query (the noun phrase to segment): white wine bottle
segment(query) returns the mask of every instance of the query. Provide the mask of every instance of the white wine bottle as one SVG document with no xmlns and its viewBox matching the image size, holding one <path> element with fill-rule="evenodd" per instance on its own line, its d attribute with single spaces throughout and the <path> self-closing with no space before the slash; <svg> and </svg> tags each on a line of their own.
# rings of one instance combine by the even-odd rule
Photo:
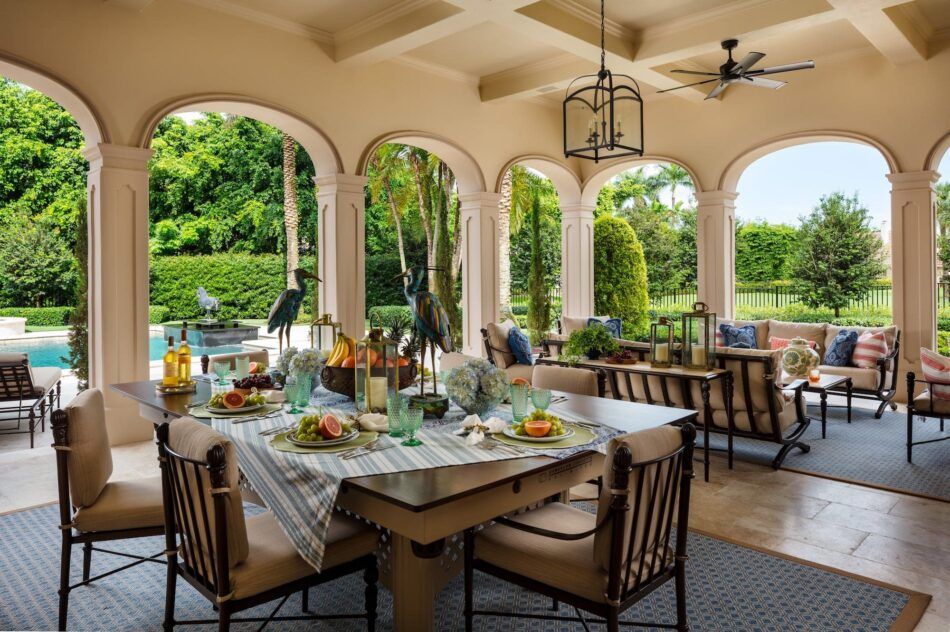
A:
<svg viewBox="0 0 950 632">
<path fill-rule="evenodd" d="M 174 336 L 168 337 L 168 349 L 163 358 L 163 386 L 172 387 L 179 385 L 179 374 L 178 355 L 175 350 L 174 345 Z"/>
<path fill-rule="evenodd" d="M 181 342 L 177 352 L 178 364 L 178 375 L 179 383 L 184 384 L 189 384 L 191 380 L 192 358 L 191 349 L 187 341 L 187 329 L 181 329 Z"/>
</svg>

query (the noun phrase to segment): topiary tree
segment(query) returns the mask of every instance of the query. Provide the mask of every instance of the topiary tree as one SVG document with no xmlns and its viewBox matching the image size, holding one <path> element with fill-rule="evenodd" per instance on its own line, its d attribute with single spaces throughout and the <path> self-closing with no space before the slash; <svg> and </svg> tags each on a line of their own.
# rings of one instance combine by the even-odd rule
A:
<svg viewBox="0 0 950 632">
<path fill-rule="evenodd" d="M 611 216 L 603 216 L 594 221 L 594 287 L 595 309 L 598 315 L 607 315 L 623 319 L 624 337 L 632 337 L 647 330 L 649 304 L 646 267 L 642 245 L 630 225 L 622 219 Z"/>
<path fill-rule="evenodd" d="M 531 262 L 528 283 L 529 300 L 527 318 L 528 327 L 533 341 L 538 344 L 550 327 L 551 319 L 551 302 L 545 277 L 542 255 L 541 231 L 542 217 L 542 209 L 540 199 L 537 195 L 533 201 L 530 217 L 531 245 Z"/>
<path fill-rule="evenodd" d="M 871 228 L 869 211 L 860 204 L 857 195 L 849 197 L 839 191 L 823 197 L 809 216 L 802 218 L 797 249 L 792 262 L 792 271 L 802 302 L 813 308 L 824 306 L 833 309 L 836 318 L 840 316 L 841 309 L 847 307 L 850 301 L 862 298 L 870 289 L 872 285 L 886 270 L 882 255 L 882 241 L 877 232 Z"/>
<path fill-rule="evenodd" d="M 69 364 L 76 376 L 78 382 L 77 389 L 82 391 L 88 388 L 89 376 L 88 329 L 88 308 L 87 279 L 88 259 L 87 236 L 87 216 L 85 206 L 80 206 L 78 214 L 77 231 L 77 237 L 74 252 L 76 261 L 77 275 L 75 286 L 75 308 L 72 312 L 69 319 L 70 329 L 68 339 L 68 356 L 61 359 Z"/>
</svg>

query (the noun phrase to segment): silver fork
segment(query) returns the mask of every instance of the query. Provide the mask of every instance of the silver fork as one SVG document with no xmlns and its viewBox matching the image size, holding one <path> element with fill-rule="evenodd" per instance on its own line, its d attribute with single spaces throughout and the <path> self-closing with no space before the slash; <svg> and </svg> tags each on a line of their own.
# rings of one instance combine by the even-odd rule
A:
<svg viewBox="0 0 950 632">
<path fill-rule="evenodd" d="M 292 430 L 298 426 L 295 425 L 290 425 L 286 426 L 280 427 L 264 430 L 258 433 L 260 435 L 267 435 L 278 434 L 285 431 Z"/>
<path fill-rule="evenodd" d="M 491 447 L 486 449 L 501 449 L 521 455 L 530 453 L 527 449 L 515 446 L 502 442 L 495 438 L 487 434 L 485 438 L 491 442 Z"/>
<path fill-rule="evenodd" d="M 340 458 L 345 458 L 349 456 L 362 450 L 371 451 L 375 447 L 379 440 L 378 438 L 372 440 L 361 446 L 359 446 L 346 450 L 337 453 Z"/>
<path fill-rule="evenodd" d="M 390 444 L 388 445 L 376 446 L 368 450 L 363 451 L 349 454 L 344 456 L 340 458 L 346 460 L 357 458 L 373 453 L 382 451 L 391 448 L 395 447 L 395 444 Z"/>
</svg>

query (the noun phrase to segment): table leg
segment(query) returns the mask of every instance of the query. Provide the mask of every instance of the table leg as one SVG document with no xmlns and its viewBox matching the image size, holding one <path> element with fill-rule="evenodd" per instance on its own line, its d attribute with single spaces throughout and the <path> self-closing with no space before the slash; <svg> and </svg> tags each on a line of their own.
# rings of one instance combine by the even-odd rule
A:
<svg viewBox="0 0 950 632">
<path fill-rule="evenodd" d="M 709 482 L 709 428 L 712 422 L 712 412 L 710 404 L 710 386 L 709 381 L 704 380 L 701 384 L 701 392 L 703 404 L 704 416 L 704 454 L 703 458 L 704 468 L 704 481 Z"/>
<path fill-rule="evenodd" d="M 853 380 L 849 377 L 846 383 L 847 391 L 847 423 L 851 424 L 852 420 L 852 400 Z"/>
<path fill-rule="evenodd" d="M 438 579 L 440 571 L 440 555 L 431 558 L 421 557 L 413 550 L 411 539 L 392 532 L 391 551 L 392 557 L 393 620 L 395 632 L 422 632 L 434 630 L 434 602 L 438 592 Z"/>
<path fill-rule="evenodd" d="M 727 436 L 728 464 L 729 469 L 733 469 L 734 453 L 734 404 L 733 399 L 734 379 L 732 373 L 730 372 L 725 375 L 728 432 Z"/>
<path fill-rule="evenodd" d="M 820 405 L 821 415 L 822 437 L 823 439 L 826 438 L 826 431 L 827 409 L 827 391 L 824 389 L 820 389 Z"/>
</svg>

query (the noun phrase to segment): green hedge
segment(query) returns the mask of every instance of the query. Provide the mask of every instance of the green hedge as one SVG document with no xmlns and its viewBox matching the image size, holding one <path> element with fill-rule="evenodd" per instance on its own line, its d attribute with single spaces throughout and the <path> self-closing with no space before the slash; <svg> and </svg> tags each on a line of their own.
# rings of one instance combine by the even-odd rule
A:
<svg viewBox="0 0 950 632">
<path fill-rule="evenodd" d="M 27 320 L 27 326 L 63 326 L 68 325 L 69 319 L 74 307 L 40 307 L 36 308 L 22 307 L 7 307 L 5 308 L 0 308 L 0 317 L 25 317 Z"/>
<path fill-rule="evenodd" d="M 149 324 L 160 324 L 171 320 L 171 313 L 168 307 L 160 305 L 149 305 Z"/>
<path fill-rule="evenodd" d="M 286 287 L 285 260 L 282 255 L 259 255 L 225 253 L 217 255 L 153 257 L 150 264 L 151 302 L 169 309 L 167 318 L 186 319 L 204 316 L 197 303 L 196 290 L 202 285 L 210 296 L 219 298 L 221 307 L 216 317 L 258 319 L 266 318 L 273 302 Z M 309 315 L 314 284 L 310 281 L 300 315 Z M 313 257 L 302 257 L 300 264 L 304 269 L 312 270 Z"/>
<path fill-rule="evenodd" d="M 412 317 L 412 313 L 410 307 L 404 304 L 405 305 L 384 305 L 371 307 L 368 311 L 368 317 L 375 322 L 377 316 L 384 324 L 389 322 L 396 313 L 404 313 Z"/>
</svg>

